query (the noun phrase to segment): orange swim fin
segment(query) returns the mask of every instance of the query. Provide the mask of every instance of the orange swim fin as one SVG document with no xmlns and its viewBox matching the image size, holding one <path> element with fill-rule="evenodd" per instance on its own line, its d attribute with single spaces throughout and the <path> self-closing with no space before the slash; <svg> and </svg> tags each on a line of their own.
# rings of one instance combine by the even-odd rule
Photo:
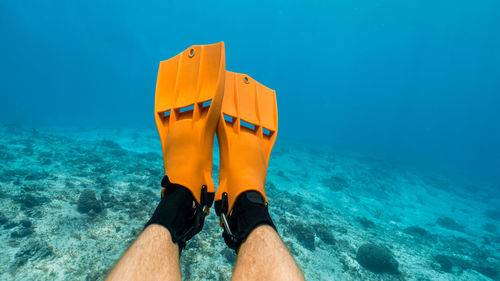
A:
<svg viewBox="0 0 500 281">
<path fill-rule="evenodd" d="M 212 205 L 215 190 L 212 178 L 212 153 L 214 136 L 220 115 L 224 92 L 225 78 L 225 55 L 224 42 L 210 45 L 198 45 L 192 46 L 176 56 L 160 63 L 155 96 L 155 118 L 162 145 L 165 175 L 171 183 L 182 185 L 190 190 L 195 199 L 208 212 L 208 208 Z M 166 189 L 162 188 L 162 198 Z"/>
<path fill-rule="evenodd" d="M 225 227 L 225 218 L 229 216 L 239 195 L 246 191 L 255 190 L 262 196 L 267 206 L 267 198 L 265 192 L 265 183 L 269 158 L 277 136 L 278 126 L 278 120 L 277 103 L 275 91 L 268 88 L 246 75 L 226 71 L 224 99 L 217 129 L 217 135 L 220 151 L 220 157 L 219 186 L 215 197 L 217 214 L 221 215 L 221 224 Z"/>
</svg>

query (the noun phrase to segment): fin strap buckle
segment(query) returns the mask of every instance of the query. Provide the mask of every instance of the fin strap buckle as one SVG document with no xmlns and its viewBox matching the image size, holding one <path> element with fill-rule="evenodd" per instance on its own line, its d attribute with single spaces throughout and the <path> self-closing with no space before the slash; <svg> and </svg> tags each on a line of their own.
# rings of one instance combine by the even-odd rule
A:
<svg viewBox="0 0 500 281">
<path fill-rule="evenodd" d="M 221 221 L 227 235 L 228 235 L 233 238 L 233 235 L 230 229 L 229 224 L 227 220 L 226 213 L 228 210 L 228 197 L 226 192 L 225 192 L 221 194 L 223 195 L 222 196 L 221 200 L 215 202 L 215 206 L 216 214 L 221 217 Z"/>
<path fill-rule="evenodd" d="M 205 214 L 206 217 L 209 213 L 209 209 L 213 203 L 215 195 L 214 193 L 209 193 L 207 190 L 207 186 L 205 185 L 203 185 L 201 191 L 200 199 L 200 203 L 203 208 L 203 211 Z"/>
</svg>

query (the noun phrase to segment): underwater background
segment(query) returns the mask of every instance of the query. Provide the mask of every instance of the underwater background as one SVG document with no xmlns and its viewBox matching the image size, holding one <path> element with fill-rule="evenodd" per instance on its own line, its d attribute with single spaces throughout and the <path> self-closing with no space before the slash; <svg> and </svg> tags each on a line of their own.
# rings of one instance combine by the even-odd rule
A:
<svg viewBox="0 0 500 281">
<path fill-rule="evenodd" d="M 277 92 L 280 131 L 270 161 L 266 187 L 272 216 L 282 237 L 308 280 L 500 280 L 500 2 L 494 0 L 468 1 L 347 1 L 116 1 L 0 1 L 0 280 L 101 280 L 143 228 L 157 204 L 163 171 L 160 141 L 156 131 L 153 109 L 158 64 L 193 45 L 226 42 L 226 69 L 247 74 Z M 189 242 L 181 257 L 183 280 L 229 280 L 236 256 L 224 244 L 216 215 L 211 213 L 202 232 Z M 378 258 L 379 268 L 366 267 L 366 251 Z M 218 149 L 214 147 L 214 182 L 218 181 Z M 95 206 L 89 211 L 78 207 L 83 197 Z"/>
</svg>

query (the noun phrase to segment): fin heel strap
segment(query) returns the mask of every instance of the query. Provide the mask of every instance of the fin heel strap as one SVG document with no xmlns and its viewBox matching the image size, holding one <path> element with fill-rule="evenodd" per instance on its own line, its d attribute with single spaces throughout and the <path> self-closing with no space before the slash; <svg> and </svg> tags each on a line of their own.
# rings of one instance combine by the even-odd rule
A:
<svg viewBox="0 0 500 281">
<path fill-rule="evenodd" d="M 249 234 L 257 227 L 263 225 L 270 225 L 276 232 L 276 228 L 269 214 L 267 205 L 264 201 L 264 198 L 256 191 L 251 190 L 243 193 L 238 197 L 230 215 L 227 218 L 224 211 L 224 206 L 227 206 L 227 198 L 216 202 L 216 211 L 220 216 L 224 228 L 223 237 L 225 242 L 228 247 L 238 252 L 241 244 L 245 242 Z"/>
<path fill-rule="evenodd" d="M 205 218 L 205 212 L 200 204 L 194 198 L 190 190 L 180 185 L 171 183 L 166 175 L 162 181 L 162 197 L 150 220 L 145 224 L 145 228 L 152 224 L 160 225 L 166 228 L 170 233 L 173 242 L 178 244 L 179 248 L 179 256 L 187 241 L 202 230 Z"/>
</svg>

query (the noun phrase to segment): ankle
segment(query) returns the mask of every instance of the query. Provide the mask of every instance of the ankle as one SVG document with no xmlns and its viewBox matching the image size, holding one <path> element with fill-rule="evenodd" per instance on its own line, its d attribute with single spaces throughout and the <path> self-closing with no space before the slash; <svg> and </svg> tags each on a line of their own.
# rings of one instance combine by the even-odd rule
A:
<svg viewBox="0 0 500 281">
<path fill-rule="evenodd" d="M 231 212 L 227 219 L 229 228 L 232 233 L 228 233 L 226 229 L 223 234 L 224 239 L 228 247 L 237 251 L 242 244 L 253 230 L 262 225 L 267 225 L 276 230 L 276 228 L 269 214 L 267 205 L 265 204 L 264 199 L 261 194 L 254 190 L 250 190 L 239 195 Z"/>
</svg>

